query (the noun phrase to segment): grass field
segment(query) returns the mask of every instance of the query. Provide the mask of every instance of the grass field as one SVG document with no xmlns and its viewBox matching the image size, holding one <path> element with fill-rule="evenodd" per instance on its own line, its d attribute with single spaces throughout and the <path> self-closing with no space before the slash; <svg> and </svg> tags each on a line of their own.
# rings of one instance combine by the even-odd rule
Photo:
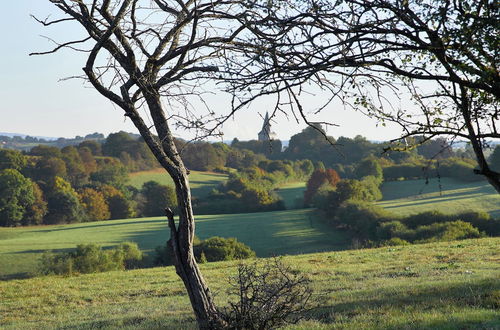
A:
<svg viewBox="0 0 500 330">
<path fill-rule="evenodd" d="M 306 188 L 306 182 L 293 182 L 291 183 L 286 183 L 276 190 L 277 193 L 283 200 L 287 209 L 298 209 L 303 208 L 303 194 Z"/>
<path fill-rule="evenodd" d="M 205 197 L 212 189 L 217 187 L 221 183 L 227 180 L 227 175 L 218 173 L 191 171 L 189 177 L 192 195 L 196 197 Z M 155 169 L 147 171 L 135 172 L 130 174 L 130 185 L 140 189 L 145 182 L 150 181 L 155 181 L 162 184 L 173 186 L 173 182 L 164 169 Z"/>
<path fill-rule="evenodd" d="M 165 243 L 169 236 L 165 219 L 156 217 L 135 219 L 117 220 L 66 225 L 13 228 L 0 228 L 0 279 L 26 276 L 35 269 L 40 255 L 46 250 L 53 250 L 57 252 L 67 251 L 83 243 L 97 243 L 103 246 L 113 246 L 125 241 L 136 241 L 143 251 L 150 252 L 157 246 Z M 317 217 L 312 209 L 273 212 L 241 214 L 197 216 L 196 233 L 202 239 L 214 236 L 234 237 L 250 246 L 260 256 L 307 253 L 319 251 L 329 251 L 343 249 L 348 243 L 345 234 L 336 231 Z"/>
<path fill-rule="evenodd" d="M 387 248 L 333 252 L 284 257 L 284 261 L 311 278 L 314 291 L 314 303 L 307 320 L 287 329 L 500 329 L 500 238 L 481 239 Z M 183 286 L 172 267 L 127 271 L 120 271 L 71 277 L 59 277 L 53 276 L 0 282 L 0 329 L 15 329 L 196 329 L 194 318 Z M 213 292 L 219 307 L 227 304 L 228 277 L 235 274 L 235 262 L 201 264 L 202 271 Z"/>
<path fill-rule="evenodd" d="M 436 180 L 430 180 L 429 184 L 425 184 L 425 180 L 416 180 L 387 182 L 382 185 L 383 200 L 377 203 L 379 205 L 397 214 L 403 215 L 431 210 L 438 210 L 447 213 L 455 213 L 472 210 L 477 210 L 489 212 L 494 217 L 500 217 L 500 196 L 487 182 L 465 183 L 443 177 L 440 181 Z"/>
</svg>

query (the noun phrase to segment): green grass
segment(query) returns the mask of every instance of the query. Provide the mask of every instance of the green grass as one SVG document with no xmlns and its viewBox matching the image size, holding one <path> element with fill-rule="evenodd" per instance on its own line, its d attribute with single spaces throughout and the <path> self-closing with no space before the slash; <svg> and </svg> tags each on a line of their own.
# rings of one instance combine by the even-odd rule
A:
<svg viewBox="0 0 500 330">
<path fill-rule="evenodd" d="M 221 183 L 227 181 L 227 175 L 225 174 L 207 172 L 191 171 L 189 177 L 192 195 L 196 197 L 206 197 L 212 189 L 217 187 Z M 155 181 L 162 184 L 173 186 L 173 182 L 164 169 L 155 169 L 147 171 L 135 172 L 130 174 L 130 185 L 140 189 L 145 182 L 150 181 Z"/>
<path fill-rule="evenodd" d="M 170 235 L 164 217 L 147 218 L 107 221 L 65 225 L 11 228 L 0 228 L 0 278 L 9 278 L 27 276 L 35 270 L 39 258 L 46 249 L 58 252 L 68 251 L 83 243 L 97 243 L 105 247 L 113 246 L 125 241 L 135 241 L 144 252 L 151 252 L 156 246 L 164 244 Z M 344 249 L 348 243 L 345 234 L 334 230 L 320 219 L 311 209 L 260 213 L 197 216 L 196 221 L 196 234 L 202 239 L 214 236 L 235 237 L 255 250 L 258 256 L 294 254 Z"/>
<path fill-rule="evenodd" d="M 494 217 L 500 217 L 500 195 L 486 182 L 465 183 L 455 180 L 443 177 L 440 181 L 431 179 L 427 185 L 424 180 L 416 180 L 387 182 L 382 185 L 383 200 L 377 203 L 379 205 L 397 214 L 402 215 L 417 213 L 430 210 L 437 210 L 447 213 L 456 213 L 473 210 L 484 211 L 488 212 Z"/>
<path fill-rule="evenodd" d="M 500 329 L 499 309 L 500 305 L 500 238 L 481 239 L 386 248 L 332 252 L 285 257 L 283 260 L 311 278 L 314 290 L 314 305 L 308 315 L 309 319 L 289 328 L 290 329 Z M 53 276 L 0 282 L 0 329 L 93 329 L 97 328 L 116 329 L 195 329 L 195 322 L 183 285 L 171 267 L 129 271 L 120 271 L 71 277 Z M 236 262 L 220 262 L 201 265 L 201 269 L 215 296 L 218 306 L 224 306 L 228 300 L 228 277 L 235 274 Z"/>
<path fill-rule="evenodd" d="M 292 183 L 287 183 L 276 189 L 277 194 L 282 198 L 284 202 L 287 209 L 298 209 L 303 208 L 303 195 L 306 188 L 306 182 L 290 182 Z"/>
</svg>

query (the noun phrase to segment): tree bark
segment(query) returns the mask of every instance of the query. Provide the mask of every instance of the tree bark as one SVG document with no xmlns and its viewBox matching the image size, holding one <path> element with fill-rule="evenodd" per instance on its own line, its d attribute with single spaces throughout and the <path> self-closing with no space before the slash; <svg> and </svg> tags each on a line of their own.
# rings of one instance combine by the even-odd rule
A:
<svg viewBox="0 0 500 330">
<path fill-rule="evenodd" d="M 460 103 L 457 102 L 463 117 L 468 133 L 470 137 L 470 141 L 474 151 L 479 168 L 479 170 L 474 170 L 475 175 L 476 174 L 485 176 L 487 180 L 494 188 L 500 195 L 500 173 L 491 170 L 485 156 L 484 155 L 483 148 L 474 128 L 472 124 L 471 111 L 471 105 L 468 99 L 468 91 L 464 86 L 460 86 L 461 95 L 460 96 Z"/>
<path fill-rule="evenodd" d="M 223 328 L 224 323 L 220 317 L 216 307 L 211 293 L 201 273 L 194 257 L 193 246 L 195 227 L 190 188 L 187 171 L 177 150 L 162 107 L 159 95 L 154 90 L 144 94 L 147 104 L 158 134 L 159 142 L 166 156 L 158 159 L 173 180 L 175 185 L 179 212 L 178 225 L 175 224 L 173 212 L 167 208 L 166 213 L 171 234 L 171 241 L 176 272 L 181 278 L 187 290 L 194 313 L 200 329 L 216 329 Z"/>
</svg>

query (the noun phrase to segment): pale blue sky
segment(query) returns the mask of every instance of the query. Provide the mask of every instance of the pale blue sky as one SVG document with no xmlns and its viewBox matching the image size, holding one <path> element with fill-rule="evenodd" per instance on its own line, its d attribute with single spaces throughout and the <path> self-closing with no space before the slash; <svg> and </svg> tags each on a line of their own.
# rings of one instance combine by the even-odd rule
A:
<svg viewBox="0 0 500 330">
<path fill-rule="evenodd" d="M 81 74 L 84 58 L 81 54 L 67 51 L 45 56 L 27 56 L 30 52 L 50 49 L 51 44 L 40 35 L 45 35 L 60 41 L 71 39 L 82 35 L 78 27 L 70 24 L 53 28 L 45 28 L 31 19 L 29 15 L 60 17 L 53 5 L 47 0 L 18 0 L 14 1 L 3 1 L 0 5 L 0 29 L 2 36 L 0 47 L 0 132 L 12 132 L 43 136 L 70 137 L 96 132 L 107 134 L 121 130 L 135 131 L 133 125 L 124 119 L 121 111 L 92 89 L 75 80 L 59 81 L 60 78 Z M 329 129 L 328 133 L 336 137 L 341 135 L 351 137 L 360 134 L 375 140 L 389 139 L 397 136 L 397 130 L 375 127 L 375 122 L 361 115 L 332 104 L 323 114 L 321 120 L 335 121 L 342 127 Z M 224 126 L 224 139 L 229 140 L 236 137 L 242 140 L 255 139 L 263 121 L 256 113 L 264 114 L 269 106 L 263 99 L 250 108 L 236 115 L 234 119 Z M 285 140 L 306 126 L 302 123 L 298 125 L 292 120 L 279 117 L 273 127 L 279 138 Z M 228 109 L 228 99 L 222 96 L 210 98 L 218 109 Z"/>
</svg>

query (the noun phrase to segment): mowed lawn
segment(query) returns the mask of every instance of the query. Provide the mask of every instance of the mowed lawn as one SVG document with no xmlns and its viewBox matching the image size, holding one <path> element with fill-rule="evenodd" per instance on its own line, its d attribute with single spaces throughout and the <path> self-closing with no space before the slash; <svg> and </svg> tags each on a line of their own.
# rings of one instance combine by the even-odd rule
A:
<svg viewBox="0 0 500 330">
<path fill-rule="evenodd" d="M 489 212 L 493 217 L 500 217 L 500 196 L 488 183 L 484 181 L 472 183 L 465 183 L 455 180 L 447 178 L 443 178 L 439 181 L 436 179 L 429 180 L 427 185 L 424 180 L 415 180 L 388 182 L 382 185 L 383 200 L 377 203 L 379 205 L 397 214 L 403 215 L 417 213 L 432 210 L 437 210 L 447 213 L 456 213 L 473 210 Z"/>
<path fill-rule="evenodd" d="M 141 249 L 151 254 L 155 247 L 164 244 L 169 237 L 166 220 L 161 217 L 122 220 L 115 220 L 77 224 L 13 228 L 0 228 L 0 278 L 9 278 L 26 276 L 35 269 L 41 254 L 48 249 L 57 252 L 68 251 L 83 243 L 97 243 L 105 247 L 114 246 L 124 241 L 136 241 Z M 196 216 L 196 235 L 202 239 L 214 236 L 235 237 L 255 250 L 258 256 L 264 257 L 274 255 L 295 254 L 344 249 L 349 244 L 346 235 L 335 230 L 321 220 L 313 210 L 292 210 L 275 212 Z"/>
<path fill-rule="evenodd" d="M 286 329 L 490 329 L 500 329 L 500 237 L 374 249 L 330 252 L 286 257 L 282 260 L 312 280 L 313 298 L 305 320 Z M 0 329 L 197 329 L 187 295 L 181 281 L 172 267 L 119 271 L 70 277 L 52 276 L 0 282 Z M 235 276 L 237 261 L 201 264 L 201 270 L 211 289 L 219 306 L 227 306 L 229 298 L 227 292 L 230 276 Z"/>
<path fill-rule="evenodd" d="M 190 184 L 192 195 L 196 197 L 204 197 L 208 195 L 212 189 L 216 188 L 220 183 L 225 182 L 228 178 L 226 174 L 207 172 L 191 171 L 189 175 Z M 160 168 L 147 171 L 135 172 L 129 175 L 130 180 L 129 184 L 139 189 L 140 189 L 145 182 L 150 181 L 155 181 L 162 184 L 173 186 L 173 182 L 167 172 L 163 169 Z"/>
</svg>

